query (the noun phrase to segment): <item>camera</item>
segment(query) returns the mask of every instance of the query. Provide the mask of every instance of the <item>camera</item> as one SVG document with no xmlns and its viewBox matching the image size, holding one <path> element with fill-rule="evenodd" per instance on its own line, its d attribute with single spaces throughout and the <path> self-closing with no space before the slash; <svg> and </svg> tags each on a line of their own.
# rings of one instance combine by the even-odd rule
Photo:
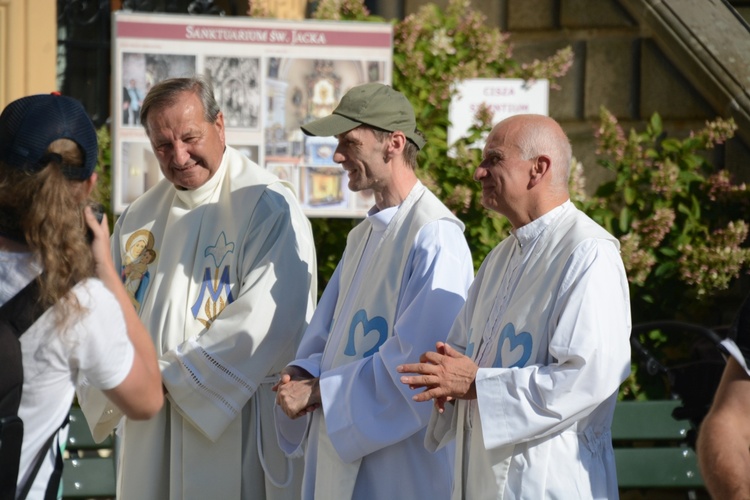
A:
<svg viewBox="0 0 750 500">
<path fill-rule="evenodd" d="M 104 216 L 104 208 L 102 204 L 93 202 L 88 205 L 91 209 L 98 223 L 101 224 Z M 87 239 L 90 245 L 93 240 L 93 233 L 87 224 L 86 228 L 87 234 Z"/>
</svg>

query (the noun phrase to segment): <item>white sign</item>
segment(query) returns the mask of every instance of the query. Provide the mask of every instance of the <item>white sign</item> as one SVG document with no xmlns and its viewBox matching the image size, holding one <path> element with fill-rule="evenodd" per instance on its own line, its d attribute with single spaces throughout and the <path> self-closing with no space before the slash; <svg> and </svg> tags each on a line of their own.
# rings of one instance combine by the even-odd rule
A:
<svg viewBox="0 0 750 500">
<path fill-rule="evenodd" d="M 301 204 L 307 215 L 313 217 L 362 217 L 374 203 L 373 192 L 349 192 L 346 173 L 332 158 L 337 142 L 335 138 L 306 137 L 300 130 L 301 125 L 331 113 L 341 98 L 351 87 L 370 82 L 391 83 L 392 73 L 393 29 L 390 23 L 295 21 L 233 17 L 170 15 L 116 11 L 113 22 L 113 142 L 113 208 L 118 213 L 162 178 L 161 170 L 138 118 L 141 102 L 153 84 L 167 78 L 204 74 L 212 80 L 215 96 L 224 115 L 227 143 L 246 154 L 257 163 L 294 185 Z"/>
<path fill-rule="evenodd" d="M 475 117 L 482 104 L 493 113 L 492 125 L 510 116 L 520 114 L 535 114 L 548 115 L 549 85 L 547 80 L 526 81 L 521 79 L 468 79 L 456 84 L 456 92 L 450 104 L 449 111 L 450 124 L 447 134 L 447 140 L 449 147 L 457 140 L 468 135 L 469 128 L 476 122 Z M 473 145 L 478 148 L 483 148 L 484 140 Z"/>
</svg>

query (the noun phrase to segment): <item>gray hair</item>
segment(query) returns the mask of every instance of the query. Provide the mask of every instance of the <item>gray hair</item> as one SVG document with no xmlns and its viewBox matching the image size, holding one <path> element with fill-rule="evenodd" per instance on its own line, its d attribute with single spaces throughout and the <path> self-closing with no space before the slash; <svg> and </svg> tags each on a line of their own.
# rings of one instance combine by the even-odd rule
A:
<svg viewBox="0 0 750 500">
<path fill-rule="evenodd" d="M 407 139 L 403 152 L 404 161 L 413 171 L 418 167 L 417 159 L 420 149 L 412 140 Z M 361 125 L 361 127 L 372 130 L 377 140 L 381 143 L 385 141 L 393 132 L 391 132 L 366 125 Z M 415 133 L 424 138 L 424 134 L 420 130 L 415 130 Z"/>
<path fill-rule="evenodd" d="M 150 89 L 141 106 L 140 113 L 140 122 L 148 135 L 148 116 L 151 110 L 170 106 L 175 104 L 183 92 L 191 92 L 198 96 L 203 106 L 205 120 L 209 123 L 214 123 L 218 116 L 220 109 L 214 95 L 212 83 L 207 77 L 200 75 L 191 77 L 167 79 L 159 82 Z"/>
<path fill-rule="evenodd" d="M 563 168 L 553 169 L 555 184 L 566 187 L 569 179 L 572 159 L 572 147 L 565 133 L 560 128 L 559 133 L 554 133 L 549 127 L 535 126 L 525 127 L 515 140 L 523 160 L 530 160 L 542 155 L 550 156 L 553 164 Z"/>
</svg>

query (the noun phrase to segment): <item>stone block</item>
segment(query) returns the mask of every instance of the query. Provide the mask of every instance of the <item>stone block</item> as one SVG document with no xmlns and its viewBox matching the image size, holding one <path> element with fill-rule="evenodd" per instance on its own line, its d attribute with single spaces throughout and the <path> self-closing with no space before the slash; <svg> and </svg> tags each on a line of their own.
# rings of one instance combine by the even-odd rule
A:
<svg viewBox="0 0 750 500">
<path fill-rule="evenodd" d="M 517 31 L 532 30 L 555 29 L 558 25 L 558 12 L 555 0 L 507 0 L 507 30 L 511 32 Z"/>
<path fill-rule="evenodd" d="M 617 0 L 590 0 L 586 1 L 578 0 L 561 0 L 560 11 L 560 25 L 565 28 L 579 29 L 584 28 L 621 27 L 633 27 L 638 25 L 626 11 L 622 8 Z"/>
<path fill-rule="evenodd" d="M 559 40 L 549 40 L 545 41 L 530 40 L 515 42 L 511 36 L 510 40 L 513 45 L 513 59 L 522 64 L 531 62 L 536 59 L 543 60 L 553 55 L 559 50 L 571 44 L 575 55 L 573 64 L 568 73 L 557 81 L 559 89 L 551 89 L 549 97 L 549 115 L 558 120 L 573 120 L 581 117 L 582 103 L 582 94 L 581 87 L 583 79 L 584 57 L 584 44 L 576 42 L 571 43 Z"/>
<path fill-rule="evenodd" d="M 651 40 L 644 40 L 642 44 L 640 68 L 640 97 L 639 114 L 644 119 L 648 119 L 654 112 L 658 112 L 665 120 L 705 119 L 705 117 L 713 117 L 717 114 L 709 104 L 667 58 L 659 48 Z"/>
<path fill-rule="evenodd" d="M 584 87 L 584 113 L 586 118 L 593 119 L 598 119 L 600 109 L 603 105 L 618 118 L 630 118 L 634 115 L 635 103 L 635 80 L 634 67 L 635 49 L 638 45 L 632 37 L 614 37 L 610 38 L 589 39 L 586 44 L 585 80 Z"/>
</svg>

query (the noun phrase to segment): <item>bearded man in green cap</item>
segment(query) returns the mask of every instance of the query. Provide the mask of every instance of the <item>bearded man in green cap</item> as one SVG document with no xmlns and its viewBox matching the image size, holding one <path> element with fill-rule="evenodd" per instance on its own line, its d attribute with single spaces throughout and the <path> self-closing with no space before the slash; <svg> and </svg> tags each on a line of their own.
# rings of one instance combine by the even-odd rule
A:
<svg viewBox="0 0 750 500">
<path fill-rule="evenodd" d="M 425 142 L 416 125 L 413 108 L 404 95 L 381 83 L 369 83 L 349 89 L 331 115 L 302 126 L 308 136 L 335 136 L 339 141 L 333 159 L 347 171 L 351 191 L 373 190 L 376 203 L 364 220 L 349 233 L 345 252 L 325 290 L 297 352 L 296 360 L 286 367 L 274 389 L 277 393 L 276 424 L 281 449 L 293 456 L 305 453 L 304 498 L 376 499 L 393 498 L 450 498 L 454 450 L 445 449 L 433 454 L 426 451 L 423 442 L 431 408 L 414 403 L 411 390 L 401 384 L 395 366 L 416 361 L 420 353 L 445 339 L 474 276 L 470 252 L 463 234 L 464 225 L 416 178 L 417 154 Z"/>
</svg>

